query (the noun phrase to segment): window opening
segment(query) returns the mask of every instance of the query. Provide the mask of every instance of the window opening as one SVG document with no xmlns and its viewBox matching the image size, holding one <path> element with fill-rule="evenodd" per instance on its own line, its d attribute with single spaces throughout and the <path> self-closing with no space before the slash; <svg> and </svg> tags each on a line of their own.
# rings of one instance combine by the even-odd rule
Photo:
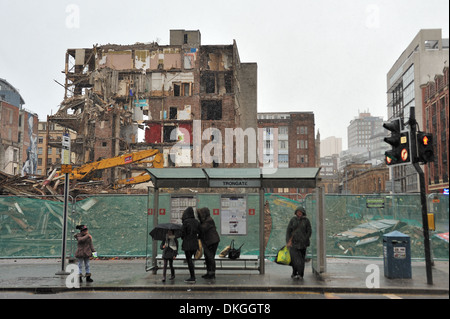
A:
<svg viewBox="0 0 450 319">
<path fill-rule="evenodd" d="M 203 101 L 201 102 L 202 114 L 202 120 L 222 120 L 222 101 L 217 101 L 214 100 L 210 101 Z"/>
</svg>

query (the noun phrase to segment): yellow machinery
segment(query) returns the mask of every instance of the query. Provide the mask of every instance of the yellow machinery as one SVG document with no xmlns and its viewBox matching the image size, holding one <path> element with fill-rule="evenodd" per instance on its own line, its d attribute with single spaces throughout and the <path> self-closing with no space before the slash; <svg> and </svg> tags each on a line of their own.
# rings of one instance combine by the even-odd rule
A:
<svg viewBox="0 0 450 319">
<path fill-rule="evenodd" d="M 92 177 L 93 174 L 97 171 L 109 168 L 126 165 L 133 163 L 152 163 L 153 168 L 163 168 L 164 163 L 164 159 L 162 155 L 158 150 L 150 149 L 151 150 L 146 150 L 128 153 L 120 156 L 105 159 L 90 163 L 85 164 L 79 167 L 73 168 L 71 173 L 69 173 L 70 179 L 81 180 L 86 180 Z M 118 181 L 118 184 L 132 184 L 141 183 L 150 180 L 149 176 L 144 173 L 134 178 L 136 180 L 128 179 Z M 153 157 L 153 160 L 145 160 L 146 158 Z M 61 172 L 57 172 L 57 176 L 61 175 Z"/>
</svg>

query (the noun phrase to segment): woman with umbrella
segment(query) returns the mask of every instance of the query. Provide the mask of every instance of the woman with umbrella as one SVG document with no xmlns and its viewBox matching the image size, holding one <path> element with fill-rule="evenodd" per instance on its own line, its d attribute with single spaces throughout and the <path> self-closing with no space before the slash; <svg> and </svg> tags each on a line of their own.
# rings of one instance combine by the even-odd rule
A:
<svg viewBox="0 0 450 319">
<path fill-rule="evenodd" d="M 181 237 L 181 225 L 169 223 L 167 224 L 161 224 L 156 226 L 150 233 L 150 234 L 154 240 L 162 240 L 160 247 L 163 251 L 162 257 L 164 261 L 163 273 L 163 277 L 162 281 L 165 282 L 166 280 L 167 264 L 169 264 L 171 272 L 171 277 L 168 279 L 173 280 L 175 277 L 175 271 L 173 265 L 173 261 L 176 257 L 178 252 L 178 242 L 177 237 Z"/>
<path fill-rule="evenodd" d="M 169 262 L 171 273 L 171 278 L 170 276 L 169 280 L 173 280 L 175 277 L 175 271 L 173 265 L 173 260 L 176 258 L 178 250 L 178 241 L 175 236 L 174 232 L 172 230 L 168 230 L 165 240 L 163 240 L 159 248 L 163 250 L 163 252 L 162 256 L 164 261 L 163 273 L 163 277 L 162 282 L 166 282 L 166 277 L 167 265 Z"/>
</svg>

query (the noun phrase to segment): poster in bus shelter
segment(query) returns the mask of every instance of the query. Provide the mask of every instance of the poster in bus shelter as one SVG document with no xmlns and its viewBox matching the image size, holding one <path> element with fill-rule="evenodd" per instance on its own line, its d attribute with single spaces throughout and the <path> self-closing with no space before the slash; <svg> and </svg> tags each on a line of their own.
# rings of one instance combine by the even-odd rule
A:
<svg viewBox="0 0 450 319">
<path fill-rule="evenodd" d="M 247 198 L 244 196 L 222 196 L 221 199 L 221 235 L 247 235 L 247 220 L 246 216 L 247 206 Z"/>
</svg>

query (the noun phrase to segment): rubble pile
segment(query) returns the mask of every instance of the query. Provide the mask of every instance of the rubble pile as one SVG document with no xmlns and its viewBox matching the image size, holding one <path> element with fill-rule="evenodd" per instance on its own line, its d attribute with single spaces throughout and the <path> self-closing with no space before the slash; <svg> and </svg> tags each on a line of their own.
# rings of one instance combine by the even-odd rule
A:
<svg viewBox="0 0 450 319">
<path fill-rule="evenodd" d="M 62 200 L 60 197 L 64 194 L 64 178 L 56 179 L 52 180 L 51 178 L 42 176 L 29 176 L 11 175 L 0 171 L 0 195 L 27 196 L 51 196 L 47 199 Z M 69 188 L 70 196 L 74 197 L 80 194 L 100 194 L 105 193 L 118 194 L 129 193 L 138 194 L 143 194 L 148 193 L 146 189 L 133 188 L 132 186 L 125 186 L 119 189 L 114 188 L 113 185 L 106 185 L 101 181 L 91 181 L 87 182 L 71 181 Z"/>
</svg>

